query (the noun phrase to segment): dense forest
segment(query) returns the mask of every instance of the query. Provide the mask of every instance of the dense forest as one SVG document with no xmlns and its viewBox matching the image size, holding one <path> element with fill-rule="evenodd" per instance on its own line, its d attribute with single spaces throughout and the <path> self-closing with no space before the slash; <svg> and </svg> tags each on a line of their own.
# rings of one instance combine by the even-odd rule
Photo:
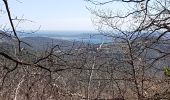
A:
<svg viewBox="0 0 170 100">
<path fill-rule="evenodd" d="M 97 1 L 89 0 L 85 0 L 89 5 L 87 8 L 92 15 L 95 16 L 93 21 L 99 33 L 108 37 L 112 38 L 112 42 L 98 44 L 74 41 L 69 41 L 57 39 L 53 39 L 42 37 L 28 37 L 20 38 L 18 35 L 19 31 L 15 28 L 15 24 L 11 14 L 10 8 L 8 4 L 8 0 L 2 0 L 6 13 L 7 13 L 10 26 L 9 30 L 0 29 L 0 100 L 169 100 L 170 98 L 170 19 L 170 0 L 95 0 Z M 113 7 L 112 8 L 112 3 L 123 5 L 121 13 L 116 13 L 121 10 Z M 40 43 L 47 41 L 44 45 L 40 45 Z M 15 19 L 19 22 L 23 19 Z M 108 6 L 112 9 L 107 10 Z"/>
</svg>

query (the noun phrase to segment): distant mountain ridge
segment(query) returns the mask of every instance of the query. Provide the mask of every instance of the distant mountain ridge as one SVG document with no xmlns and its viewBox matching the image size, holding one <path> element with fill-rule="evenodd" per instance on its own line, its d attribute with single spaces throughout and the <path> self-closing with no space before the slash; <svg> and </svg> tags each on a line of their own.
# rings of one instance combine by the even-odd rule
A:
<svg viewBox="0 0 170 100">
<path fill-rule="evenodd" d="M 78 48 L 81 44 L 81 46 L 85 46 L 86 44 L 86 43 L 75 41 L 71 41 L 59 39 L 57 39 L 46 37 L 23 37 L 25 38 L 21 38 L 21 40 L 29 44 L 30 45 L 32 46 L 30 48 L 28 45 L 24 44 L 22 44 L 22 47 L 28 48 L 36 50 L 47 50 L 45 49 L 50 48 L 56 45 L 58 45 L 62 48 L 60 49 L 68 49 L 73 47 L 74 48 Z"/>
<path fill-rule="evenodd" d="M 14 44 L 15 44 L 17 40 L 16 41 L 15 37 L 8 33 L 1 30 L 0 31 L 0 43 Z"/>
<path fill-rule="evenodd" d="M 62 32 L 58 31 L 39 31 L 39 32 L 27 34 L 27 33 L 20 35 L 21 38 L 28 37 L 46 37 L 55 39 L 59 39 L 73 41 L 78 41 L 82 42 L 93 43 L 95 44 L 104 42 L 107 43 L 112 41 L 111 37 L 107 37 L 96 32 L 82 32 L 84 31 L 77 32 L 67 31 L 69 32 L 60 31 Z"/>
</svg>

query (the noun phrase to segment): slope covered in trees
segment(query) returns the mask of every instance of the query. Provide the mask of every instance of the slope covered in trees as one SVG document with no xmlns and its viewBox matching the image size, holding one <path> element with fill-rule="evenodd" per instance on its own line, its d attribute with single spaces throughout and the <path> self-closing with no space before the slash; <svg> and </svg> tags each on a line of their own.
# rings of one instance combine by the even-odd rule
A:
<svg viewBox="0 0 170 100">
<path fill-rule="evenodd" d="M 7 0 L 2 0 L 8 16 L 11 27 L 11 31 L 0 31 L 0 95 L 0 99 L 4 100 L 8 100 L 12 99 L 17 100 L 73 100 L 79 100 L 83 99 L 88 100 L 108 99 L 119 100 L 159 100 L 163 99 L 167 100 L 170 98 L 169 81 L 170 76 L 169 61 L 170 48 L 169 33 L 169 7 L 170 3 L 169 0 L 114 0 L 108 1 L 99 0 L 95 1 L 91 0 L 86 0 L 92 8 L 88 8 L 95 17 L 94 22 L 101 34 L 114 38 L 112 43 L 90 44 L 77 43 L 68 41 L 54 40 L 51 41 L 49 38 L 31 38 L 32 42 L 28 43 L 30 38 L 26 38 L 20 39 L 14 26 L 13 20 L 11 16 Z M 106 7 L 111 7 L 113 3 L 123 4 L 122 9 L 126 9 L 122 14 L 106 11 L 105 5 L 110 5 Z M 46 41 L 51 42 L 49 46 L 45 46 L 43 50 L 35 49 L 37 50 L 31 49 L 35 45 Z M 15 41 L 15 45 L 11 44 L 10 41 Z M 92 9 L 94 5 L 96 9 Z"/>
</svg>

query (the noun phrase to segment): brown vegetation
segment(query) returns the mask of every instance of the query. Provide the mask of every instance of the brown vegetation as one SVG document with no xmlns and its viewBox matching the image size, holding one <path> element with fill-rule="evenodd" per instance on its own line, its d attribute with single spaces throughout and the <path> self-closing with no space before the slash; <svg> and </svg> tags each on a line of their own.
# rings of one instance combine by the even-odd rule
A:
<svg viewBox="0 0 170 100">
<path fill-rule="evenodd" d="M 22 48 L 21 44 L 23 43 L 29 46 L 30 45 L 20 40 L 17 35 L 10 13 L 7 0 L 3 0 L 8 14 L 15 40 L 17 41 L 17 45 L 6 44 L 1 46 L 0 53 L 0 99 L 3 100 L 84 100 L 82 99 L 91 100 L 159 100 L 163 99 L 167 100 L 170 99 L 169 80 L 169 76 L 164 74 L 164 69 L 169 66 L 170 48 L 169 43 L 169 13 L 164 14 L 163 12 L 168 11 L 167 5 L 170 5 L 169 0 L 163 0 L 160 2 L 157 0 L 123 0 L 118 2 L 123 3 L 130 3 L 134 6 L 142 5 L 140 8 L 130 9 L 130 12 L 125 13 L 123 16 L 109 14 L 105 11 L 96 10 L 90 9 L 92 13 L 96 15 L 96 23 L 100 32 L 113 38 L 114 42 L 113 43 L 101 44 L 97 45 L 91 44 L 74 48 L 74 43 L 67 49 L 62 48 L 62 45 L 52 44 L 53 46 L 43 51 L 36 51 L 26 48 Z M 93 5 L 104 5 L 119 1 L 113 0 L 104 2 L 100 2 L 89 0 Z M 121 25 L 127 24 L 131 23 L 132 25 L 127 29 L 122 29 Z M 129 17 L 133 18 L 132 22 L 127 23 L 122 20 L 129 20 Z M 116 32 L 120 34 L 105 34 L 110 32 Z M 7 34 L 7 32 L 0 31 L 2 34 L 2 32 Z M 158 5 L 159 9 L 155 9 Z M 135 24 L 132 24 L 135 21 Z"/>
</svg>

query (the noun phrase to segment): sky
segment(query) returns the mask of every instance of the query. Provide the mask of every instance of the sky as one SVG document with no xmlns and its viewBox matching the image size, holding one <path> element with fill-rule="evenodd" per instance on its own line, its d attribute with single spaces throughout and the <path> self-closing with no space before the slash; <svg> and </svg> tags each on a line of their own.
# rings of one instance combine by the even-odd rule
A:
<svg viewBox="0 0 170 100">
<path fill-rule="evenodd" d="M 86 8 L 87 3 L 83 0 L 8 0 L 11 12 L 13 17 L 22 18 L 22 17 L 25 19 L 30 20 L 33 22 L 28 21 L 22 22 L 19 24 L 18 29 L 26 29 L 26 30 L 39 28 L 41 25 L 41 30 L 47 30 L 66 31 L 95 31 L 94 26 L 91 21 L 91 16 L 92 16 L 88 10 Z M 0 14 L 0 19 L 3 20 L 4 23 L 8 23 L 7 22 L 4 16 L 4 20 Z M 1 5 L 3 4 L 1 1 Z"/>
</svg>

